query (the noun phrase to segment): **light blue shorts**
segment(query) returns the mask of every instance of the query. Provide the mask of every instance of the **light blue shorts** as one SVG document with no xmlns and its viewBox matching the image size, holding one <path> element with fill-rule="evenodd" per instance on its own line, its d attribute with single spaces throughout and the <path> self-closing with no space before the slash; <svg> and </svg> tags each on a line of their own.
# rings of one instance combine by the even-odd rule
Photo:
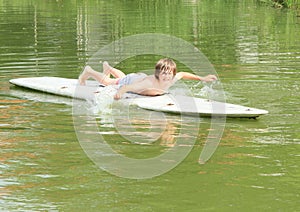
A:
<svg viewBox="0 0 300 212">
<path fill-rule="evenodd" d="M 137 80 L 141 80 L 147 77 L 147 75 L 143 73 L 132 73 L 130 74 L 129 74 L 122 78 L 117 82 L 117 84 L 119 87 L 119 88 L 123 86 L 123 85 L 127 85 L 131 84 L 135 81 Z"/>
</svg>

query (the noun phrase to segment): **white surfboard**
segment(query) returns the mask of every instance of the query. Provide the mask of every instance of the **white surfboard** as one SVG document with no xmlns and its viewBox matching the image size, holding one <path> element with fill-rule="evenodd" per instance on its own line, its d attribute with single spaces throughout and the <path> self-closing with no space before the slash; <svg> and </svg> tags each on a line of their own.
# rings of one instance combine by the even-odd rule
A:
<svg viewBox="0 0 300 212">
<path fill-rule="evenodd" d="M 254 118 L 268 113 L 268 111 L 239 105 L 219 102 L 205 99 L 186 96 L 166 94 L 161 96 L 149 97 L 133 94 L 124 95 L 124 99 L 118 100 L 120 101 L 129 102 L 143 109 L 159 111 L 170 113 L 191 115 L 210 116 L 244 117 L 250 118 Z M 57 95 L 81 99 L 93 100 L 98 93 L 107 88 L 103 88 L 95 81 L 87 81 L 86 86 L 80 86 L 77 79 L 71 79 L 55 77 L 33 77 L 31 78 L 19 78 L 10 80 L 10 83 L 19 86 L 35 90 Z M 115 91 L 117 89 L 112 87 Z"/>
<path fill-rule="evenodd" d="M 135 100 L 135 103 L 138 107 L 146 109 L 171 113 L 180 113 L 190 115 L 194 115 L 199 114 L 202 116 L 218 116 L 237 117 L 241 117 L 254 118 L 268 113 L 268 111 L 260 109 L 242 106 L 240 105 L 219 102 L 211 100 L 179 95 L 180 96 L 165 95 L 163 96 L 152 97 L 150 102 L 146 101 L 141 98 Z"/>
</svg>

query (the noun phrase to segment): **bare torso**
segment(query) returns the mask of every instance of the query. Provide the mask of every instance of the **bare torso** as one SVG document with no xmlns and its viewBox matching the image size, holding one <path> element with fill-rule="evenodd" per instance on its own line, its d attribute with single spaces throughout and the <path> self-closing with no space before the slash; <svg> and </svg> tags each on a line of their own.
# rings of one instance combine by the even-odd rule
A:
<svg viewBox="0 0 300 212">
<path fill-rule="evenodd" d="M 142 95 L 152 96 L 161 95 L 167 92 L 168 92 L 168 90 L 173 84 L 173 80 L 171 81 L 164 81 L 156 79 L 154 75 L 150 75 L 142 79 L 139 79 L 133 82 L 132 84 L 138 83 L 142 83 L 146 85 L 142 87 L 145 87 L 134 92 Z"/>
</svg>

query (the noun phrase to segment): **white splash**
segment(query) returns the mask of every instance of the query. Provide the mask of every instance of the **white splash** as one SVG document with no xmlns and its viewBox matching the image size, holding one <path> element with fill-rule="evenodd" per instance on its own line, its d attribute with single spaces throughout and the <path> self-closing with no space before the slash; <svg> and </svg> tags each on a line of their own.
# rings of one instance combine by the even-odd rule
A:
<svg viewBox="0 0 300 212">
<path fill-rule="evenodd" d="M 224 93 L 222 89 L 220 89 L 220 88 L 221 85 L 219 81 L 215 81 L 207 83 L 205 82 L 200 81 L 195 85 L 191 88 L 194 90 L 194 95 L 198 97 L 210 99 L 217 100 L 223 100 L 224 98 Z M 199 90 L 199 89 L 200 84 L 204 86 Z"/>
<path fill-rule="evenodd" d="M 94 114 L 100 114 L 98 113 L 105 114 L 111 114 L 112 112 L 112 105 L 114 101 L 114 95 L 116 94 L 117 90 L 116 86 L 107 86 L 105 87 L 99 87 L 96 92 L 95 95 L 93 103 L 91 103 L 91 109 Z"/>
</svg>

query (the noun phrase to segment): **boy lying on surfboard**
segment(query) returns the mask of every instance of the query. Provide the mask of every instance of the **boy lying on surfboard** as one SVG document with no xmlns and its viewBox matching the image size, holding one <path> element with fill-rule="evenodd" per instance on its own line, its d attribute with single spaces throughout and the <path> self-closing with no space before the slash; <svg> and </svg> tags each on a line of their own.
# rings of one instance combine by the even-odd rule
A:
<svg viewBox="0 0 300 212">
<path fill-rule="evenodd" d="M 154 75 L 147 75 L 143 73 L 133 73 L 126 75 L 121 71 L 109 65 L 108 62 L 103 62 L 103 73 L 98 72 L 94 70 L 89 66 L 85 67 L 83 72 L 79 77 L 79 81 L 80 85 L 85 85 L 85 81 L 89 78 L 93 78 L 103 85 L 117 85 L 120 87 L 114 97 L 116 99 L 120 99 L 124 93 L 129 92 L 138 93 L 136 94 L 151 96 L 161 95 L 167 92 L 170 87 L 178 80 L 183 79 L 194 80 L 198 80 L 208 82 L 213 81 L 218 79 L 215 75 L 208 75 L 204 77 L 201 77 L 197 75 L 186 72 L 180 72 L 176 73 L 176 63 L 172 60 L 168 58 L 165 58 L 158 61 L 155 67 L 155 71 Z M 114 78 L 110 78 L 112 74 Z"/>
</svg>

